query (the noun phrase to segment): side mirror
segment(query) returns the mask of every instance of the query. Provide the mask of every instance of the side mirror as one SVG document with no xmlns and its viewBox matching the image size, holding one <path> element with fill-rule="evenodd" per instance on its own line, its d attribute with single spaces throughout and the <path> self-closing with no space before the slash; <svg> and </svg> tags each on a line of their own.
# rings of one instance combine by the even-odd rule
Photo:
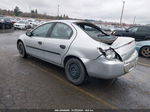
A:
<svg viewBox="0 0 150 112">
<path fill-rule="evenodd" d="M 31 31 L 27 31 L 26 34 L 27 36 L 31 37 L 32 36 L 32 32 Z"/>
</svg>

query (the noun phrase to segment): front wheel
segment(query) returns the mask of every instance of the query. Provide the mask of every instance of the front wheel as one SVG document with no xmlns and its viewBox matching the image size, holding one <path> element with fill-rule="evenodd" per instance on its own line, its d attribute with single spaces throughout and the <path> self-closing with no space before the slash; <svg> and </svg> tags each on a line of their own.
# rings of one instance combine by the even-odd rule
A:
<svg viewBox="0 0 150 112">
<path fill-rule="evenodd" d="M 85 68 L 82 62 L 79 60 L 75 58 L 72 58 L 68 60 L 65 65 L 65 70 L 66 76 L 69 81 L 75 85 L 80 85 L 84 83 L 87 78 L 87 76 Z"/>
<path fill-rule="evenodd" d="M 20 41 L 21 42 L 18 42 L 17 46 L 19 53 L 22 58 L 26 58 L 27 56 L 27 54 L 25 50 L 24 44 Z"/>
<path fill-rule="evenodd" d="M 140 55 L 144 56 L 142 57 L 150 58 L 150 46 L 144 46 L 146 47 L 142 47 L 140 51 Z"/>
</svg>

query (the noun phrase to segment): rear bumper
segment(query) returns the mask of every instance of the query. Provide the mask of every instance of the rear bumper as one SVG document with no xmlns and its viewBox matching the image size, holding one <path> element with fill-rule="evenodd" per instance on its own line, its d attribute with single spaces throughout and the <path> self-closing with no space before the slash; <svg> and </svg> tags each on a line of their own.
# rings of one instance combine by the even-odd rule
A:
<svg viewBox="0 0 150 112">
<path fill-rule="evenodd" d="M 116 78 L 125 74 L 129 72 L 134 69 L 137 64 L 138 56 L 138 54 L 136 50 L 129 59 L 123 62 L 116 59 L 117 60 L 107 60 L 103 58 L 100 58 L 96 60 L 93 60 L 87 61 L 84 63 L 86 67 L 87 71 L 89 75 L 89 76 L 105 79 L 109 79 Z"/>
</svg>

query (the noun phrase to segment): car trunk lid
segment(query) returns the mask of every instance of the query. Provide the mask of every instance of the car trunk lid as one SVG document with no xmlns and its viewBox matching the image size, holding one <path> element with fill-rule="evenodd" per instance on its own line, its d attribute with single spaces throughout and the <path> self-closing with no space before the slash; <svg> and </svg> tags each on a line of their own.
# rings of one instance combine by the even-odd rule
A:
<svg viewBox="0 0 150 112">
<path fill-rule="evenodd" d="M 112 43 L 111 48 L 112 48 L 119 54 L 123 61 L 126 60 L 131 57 L 131 56 L 135 51 L 135 44 L 136 46 L 135 41 L 133 38 L 127 37 L 119 37 Z"/>
</svg>

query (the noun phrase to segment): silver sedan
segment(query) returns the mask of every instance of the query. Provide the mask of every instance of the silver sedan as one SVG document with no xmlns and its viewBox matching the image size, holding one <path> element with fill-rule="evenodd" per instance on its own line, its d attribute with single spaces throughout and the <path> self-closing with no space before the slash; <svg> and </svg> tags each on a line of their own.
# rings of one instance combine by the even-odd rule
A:
<svg viewBox="0 0 150 112">
<path fill-rule="evenodd" d="M 112 79 L 124 75 L 134 69 L 137 63 L 138 55 L 137 51 L 135 49 L 135 41 L 133 38 L 125 37 L 121 37 L 111 36 L 105 33 L 98 27 L 93 24 L 84 21 L 68 20 L 54 20 L 56 21 L 51 21 L 40 26 L 31 31 L 29 31 L 18 38 L 17 43 L 17 47 L 21 57 L 25 58 L 29 55 L 36 57 L 40 59 L 59 66 L 65 68 L 66 77 L 69 81 L 75 85 L 79 85 L 86 81 L 88 76 L 105 79 Z"/>
</svg>

